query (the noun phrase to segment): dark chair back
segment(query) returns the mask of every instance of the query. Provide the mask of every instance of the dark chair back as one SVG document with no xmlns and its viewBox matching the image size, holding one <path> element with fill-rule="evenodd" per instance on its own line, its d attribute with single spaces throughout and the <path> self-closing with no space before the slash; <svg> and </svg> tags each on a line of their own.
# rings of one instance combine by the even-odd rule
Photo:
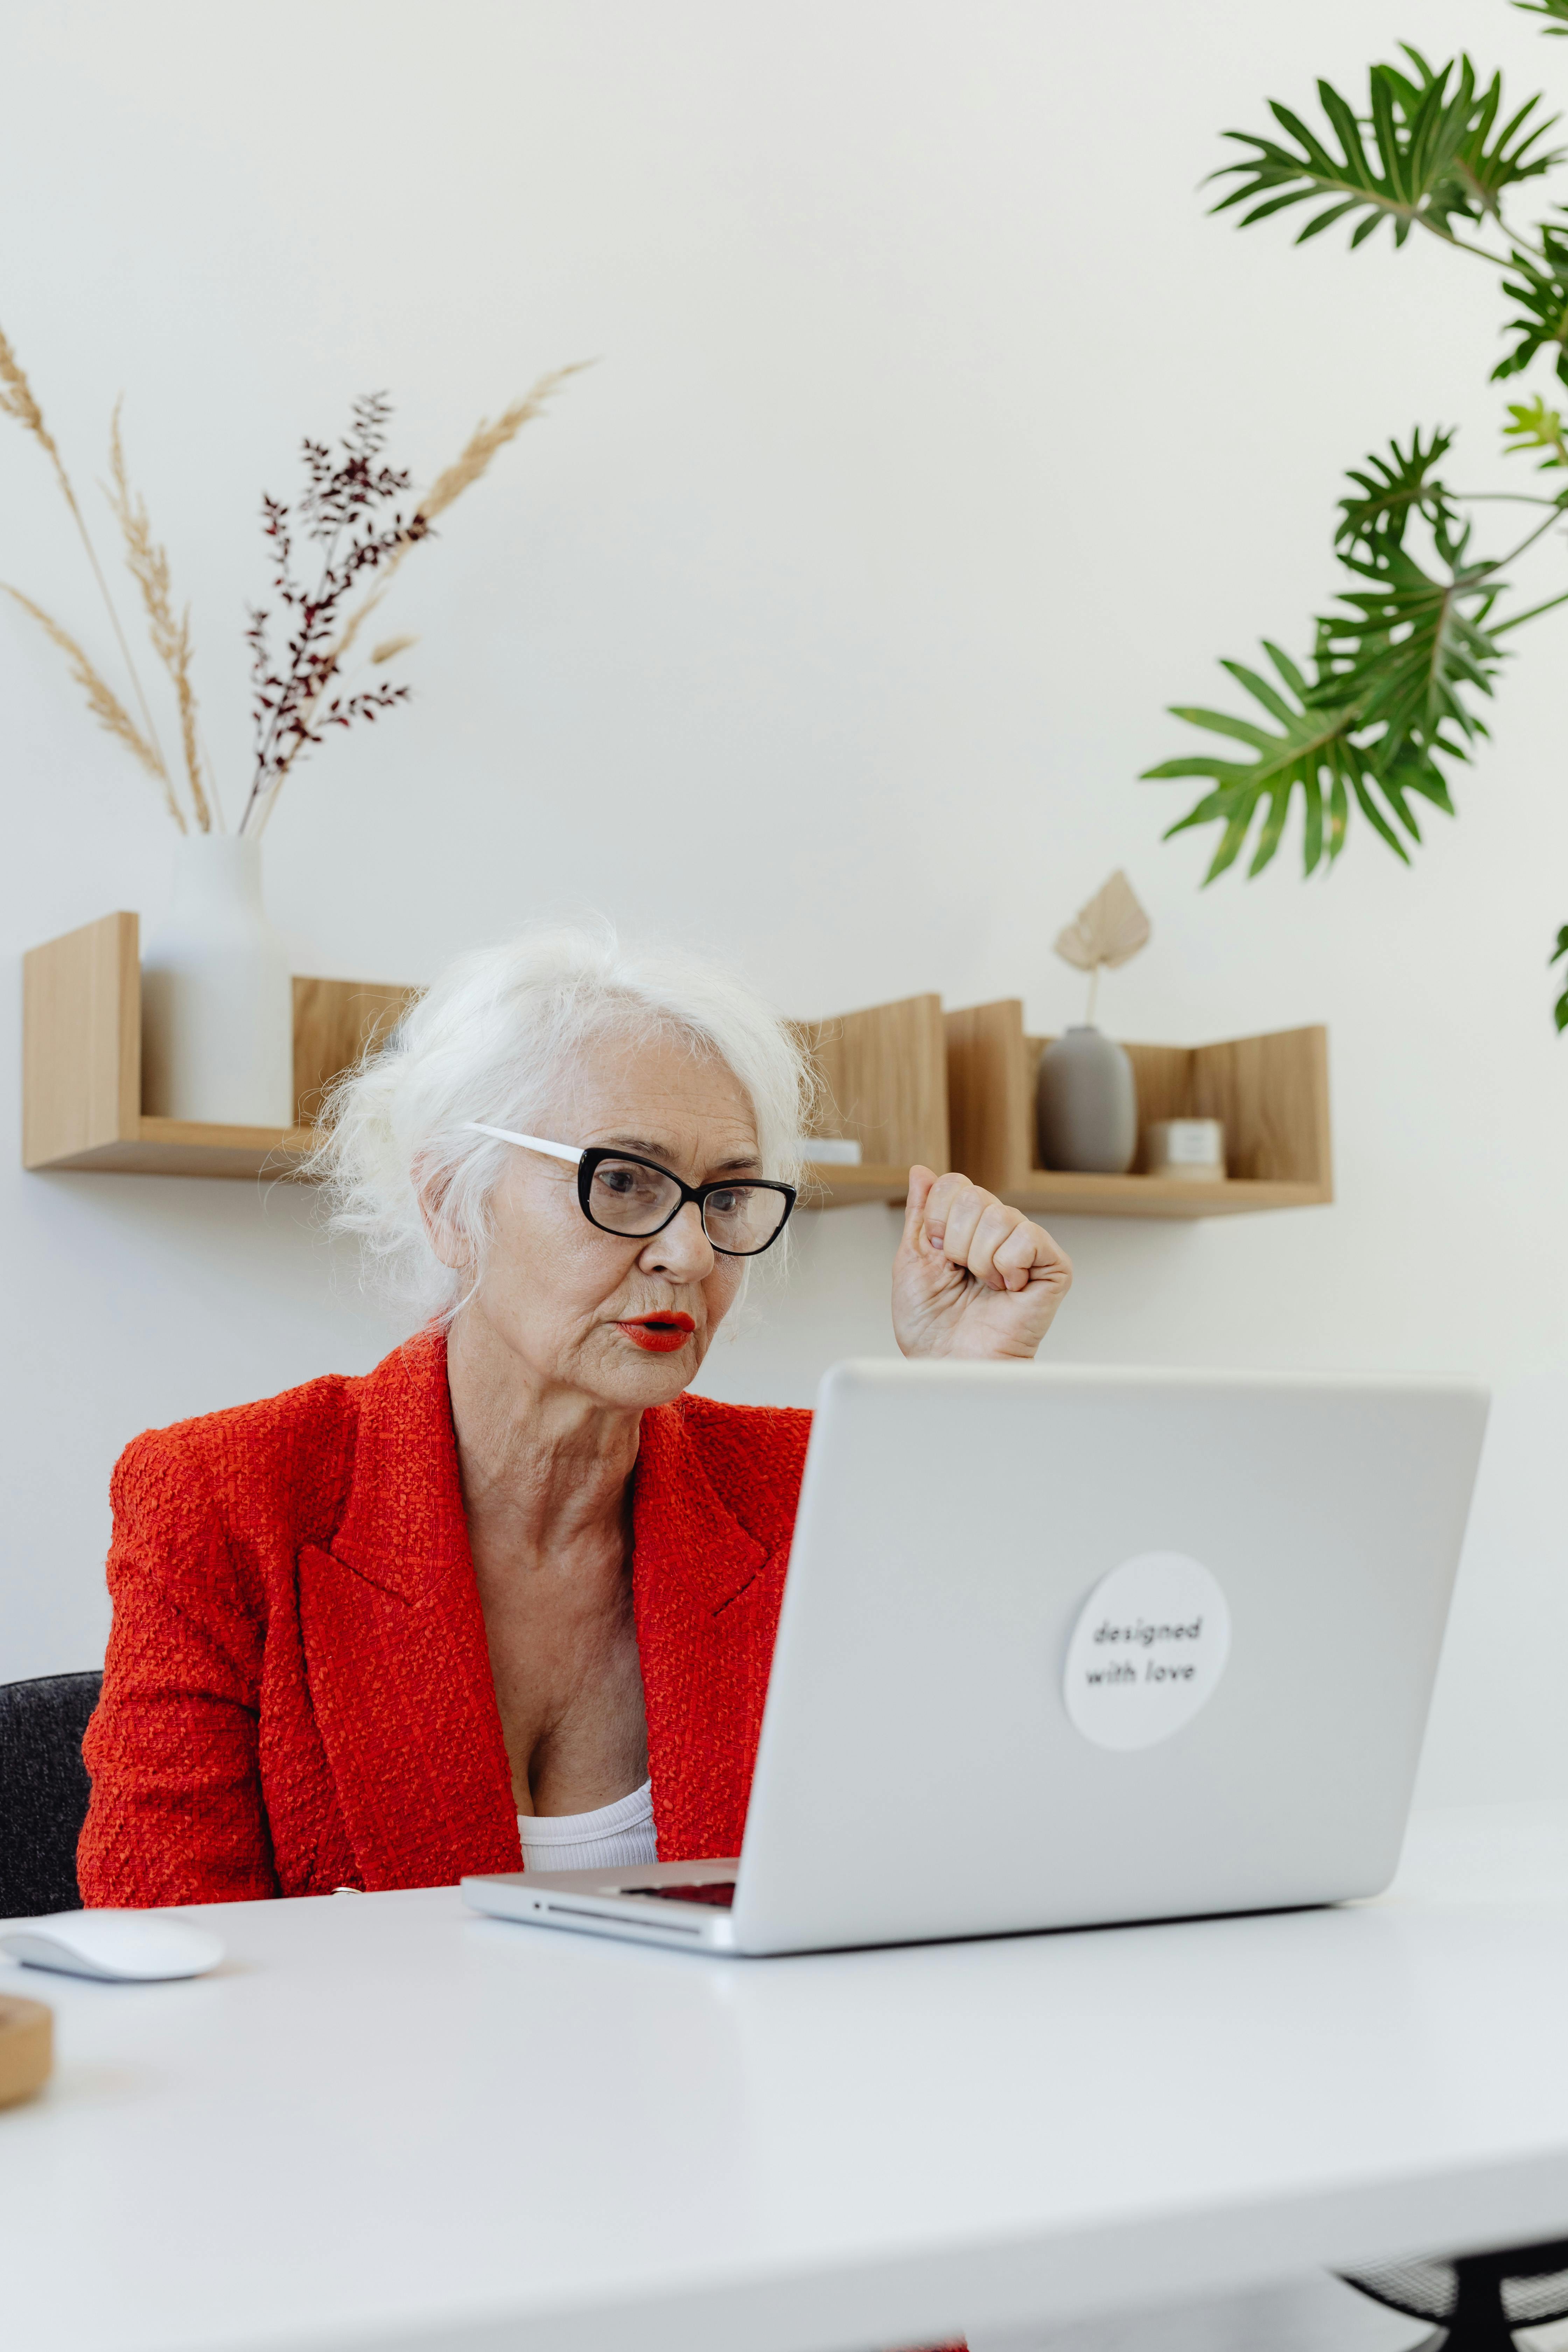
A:
<svg viewBox="0 0 1568 2352">
<path fill-rule="evenodd" d="M 54 1675 L 0 1685 L 0 1917 L 34 1916 L 82 1906 L 76 1874 L 76 1847 L 88 1809 L 90 1784 L 81 1756 L 81 1740 L 101 1688 L 100 1672 Z"/>
</svg>

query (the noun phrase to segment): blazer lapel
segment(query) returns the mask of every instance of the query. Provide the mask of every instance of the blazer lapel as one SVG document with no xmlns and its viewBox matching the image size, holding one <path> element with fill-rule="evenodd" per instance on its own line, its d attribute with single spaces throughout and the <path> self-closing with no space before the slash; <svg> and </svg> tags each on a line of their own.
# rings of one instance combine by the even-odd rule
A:
<svg viewBox="0 0 1568 2352">
<path fill-rule="evenodd" d="M 510 1784 L 467 1532 L 441 1336 L 423 1333 L 375 1369 L 362 1391 L 350 1493 L 342 1518 L 328 1547 L 304 1546 L 299 1559 L 300 1622 L 312 1703 L 363 1883 L 368 1889 L 450 1884 L 466 1872 L 517 1869 L 521 1855 Z"/>
<path fill-rule="evenodd" d="M 311 1701 L 363 1885 L 371 1889 L 450 1884 L 465 1873 L 517 1870 L 521 1860 L 510 1781 L 468 1537 L 441 1337 L 426 1333 L 389 1358 L 368 1377 L 362 1392 L 348 1503 L 327 1546 L 305 1545 L 299 1555 L 300 1617 Z M 689 1859 L 739 1852 L 789 1547 L 760 1541 L 728 1507 L 690 1439 L 679 1406 L 644 1414 L 634 1493 L 634 1602 L 647 1717 L 650 1771 L 661 1858 Z"/>
<path fill-rule="evenodd" d="M 647 1711 L 653 1800 L 660 1859 L 689 1860 L 738 1853 L 760 1729 L 788 1547 L 776 1554 L 746 1529 L 720 1495 L 690 1440 L 679 1407 L 651 1409 L 643 1418 L 634 1497 L 634 1601 Z"/>
</svg>

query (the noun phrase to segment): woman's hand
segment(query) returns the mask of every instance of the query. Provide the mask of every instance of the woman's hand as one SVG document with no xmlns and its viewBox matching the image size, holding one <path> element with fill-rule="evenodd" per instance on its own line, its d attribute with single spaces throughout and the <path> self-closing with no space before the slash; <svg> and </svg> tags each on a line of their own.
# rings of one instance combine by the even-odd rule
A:
<svg viewBox="0 0 1568 2352">
<path fill-rule="evenodd" d="M 1069 1261 L 1046 1231 L 957 1172 L 936 1177 L 927 1167 L 910 1168 L 906 1220 L 893 1270 L 892 1309 L 896 1339 L 905 1356 L 1030 1360 L 1033 1357 L 1073 1278 Z"/>
</svg>

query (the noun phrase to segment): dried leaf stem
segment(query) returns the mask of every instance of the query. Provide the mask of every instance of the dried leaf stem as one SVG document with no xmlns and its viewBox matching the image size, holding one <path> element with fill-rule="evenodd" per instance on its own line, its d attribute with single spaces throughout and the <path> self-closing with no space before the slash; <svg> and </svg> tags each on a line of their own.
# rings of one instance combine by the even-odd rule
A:
<svg viewBox="0 0 1568 2352">
<path fill-rule="evenodd" d="M 50 461 L 58 487 L 71 512 L 128 671 L 157 764 L 153 771 L 168 786 L 167 769 L 153 717 L 107 583 L 58 450 L 26 375 L 4 331 L 0 330 L 0 412 L 9 415 L 37 440 Z M 184 824 L 171 789 L 169 794 L 171 807 L 184 829 Z"/>
<path fill-rule="evenodd" d="M 203 834 L 213 831 L 213 814 L 204 785 L 195 697 L 190 676 L 191 650 L 188 605 L 176 625 L 173 612 L 167 551 L 153 541 L 144 500 L 132 492 L 126 471 L 120 421 L 121 403 L 117 401 L 111 420 L 110 454 L 112 485 L 104 491 L 121 530 L 127 565 L 140 590 L 153 648 L 174 685 L 180 718 L 184 764 L 197 824 Z"/>
</svg>

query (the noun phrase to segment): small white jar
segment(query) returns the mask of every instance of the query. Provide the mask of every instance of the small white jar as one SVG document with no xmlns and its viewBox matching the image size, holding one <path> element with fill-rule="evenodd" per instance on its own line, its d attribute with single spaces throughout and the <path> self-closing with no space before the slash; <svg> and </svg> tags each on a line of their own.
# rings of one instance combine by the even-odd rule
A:
<svg viewBox="0 0 1568 2352">
<path fill-rule="evenodd" d="M 1211 1118 L 1185 1118 L 1151 1122 L 1146 1131 L 1148 1174 L 1194 1181 L 1224 1181 L 1226 1172 L 1224 1122 Z"/>
</svg>

